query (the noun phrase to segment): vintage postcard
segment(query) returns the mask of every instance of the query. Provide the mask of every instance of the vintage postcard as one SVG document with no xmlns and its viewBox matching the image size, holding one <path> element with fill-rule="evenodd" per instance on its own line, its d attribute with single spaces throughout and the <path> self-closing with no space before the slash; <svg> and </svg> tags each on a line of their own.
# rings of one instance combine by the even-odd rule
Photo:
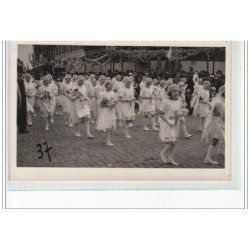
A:
<svg viewBox="0 0 250 250">
<path fill-rule="evenodd" d="M 231 42 L 219 42 L 205 41 L 201 42 L 143 41 L 130 42 L 94 41 L 90 42 L 44 41 L 19 41 L 8 43 L 7 49 L 8 59 L 8 116 L 9 159 L 8 172 L 10 181 L 190 181 L 230 181 L 231 177 L 231 62 L 232 46 Z"/>
</svg>

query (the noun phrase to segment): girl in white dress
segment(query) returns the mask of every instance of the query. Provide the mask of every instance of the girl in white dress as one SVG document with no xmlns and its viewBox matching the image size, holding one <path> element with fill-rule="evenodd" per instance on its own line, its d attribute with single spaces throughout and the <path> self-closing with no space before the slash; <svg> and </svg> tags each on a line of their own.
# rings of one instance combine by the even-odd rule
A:
<svg viewBox="0 0 250 250">
<path fill-rule="evenodd" d="M 154 87 L 154 91 L 153 92 L 154 96 L 155 108 L 156 113 L 155 122 L 158 126 L 159 125 L 158 122 L 159 118 L 157 112 L 160 109 L 162 101 L 166 98 L 166 94 L 165 96 L 166 91 L 165 89 L 166 85 L 166 81 L 162 80 L 161 80 L 158 85 Z"/>
<path fill-rule="evenodd" d="M 207 118 L 202 136 L 202 141 L 211 143 L 208 149 L 207 155 L 204 161 L 206 164 L 210 164 L 215 165 L 219 163 L 217 162 L 212 160 L 211 158 L 215 150 L 216 145 L 220 142 L 224 142 L 225 138 L 225 86 L 222 86 L 219 88 L 219 92 L 213 100 L 212 99 L 211 105 L 211 109 Z"/>
<path fill-rule="evenodd" d="M 43 86 L 40 87 L 39 97 L 41 98 L 41 106 L 42 112 L 44 116 L 45 120 L 45 130 L 48 131 L 49 131 L 49 117 L 51 117 L 53 113 L 53 101 L 52 97 L 53 95 L 53 91 L 50 85 L 49 86 L 50 78 L 46 76 L 45 76 L 43 80 Z"/>
<path fill-rule="evenodd" d="M 72 78 L 72 80 L 71 84 L 72 88 L 76 87 L 77 86 L 77 82 L 78 76 L 77 75 L 73 75 Z"/>
<path fill-rule="evenodd" d="M 62 81 L 61 83 L 60 79 L 57 80 L 57 84 L 58 92 L 56 98 L 56 114 L 59 115 L 63 115 L 63 105 L 64 99 L 62 94 L 61 87 Z"/>
<path fill-rule="evenodd" d="M 101 75 L 98 80 L 96 88 L 96 93 L 99 98 L 99 94 L 107 89 L 105 87 L 106 77 L 103 75 Z M 100 103 L 98 99 L 97 112 L 96 124 L 98 123 L 100 111 Z M 98 129 L 96 125 L 96 129 L 98 132 Z"/>
<path fill-rule="evenodd" d="M 24 75 L 24 81 L 26 97 L 27 115 L 27 124 L 30 126 L 32 126 L 32 118 L 31 114 L 34 113 L 34 105 L 36 93 L 36 86 L 34 82 L 32 80 L 32 76 L 28 73 Z"/>
<path fill-rule="evenodd" d="M 147 78 L 146 81 L 146 86 L 141 89 L 140 94 L 140 113 L 144 114 L 143 115 L 143 130 L 149 130 L 149 128 L 147 126 L 147 119 L 150 118 L 151 118 L 152 128 L 154 130 L 158 130 L 155 125 L 155 104 L 154 99 L 153 88 L 151 87 L 152 81 L 152 79 L 151 78 Z"/>
<path fill-rule="evenodd" d="M 210 96 L 209 92 L 210 86 L 211 86 L 209 81 L 204 81 L 203 85 L 200 89 L 198 95 L 198 101 L 194 109 L 194 113 L 196 109 L 197 110 L 198 116 L 201 118 L 198 131 L 203 131 L 205 120 L 208 115 L 210 104 Z"/>
<path fill-rule="evenodd" d="M 121 105 L 121 119 L 124 123 L 125 131 L 125 137 L 128 138 L 132 138 L 129 134 L 129 124 L 134 120 L 135 116 L 134 112 L 134 108 L 132 104 L 135 98 L 133 89 L 132 91 L 130 87 L 132 83 L 130 79 L 128 77 L 125 82 L 124 81 L 125 87 L 119 90 L 118 95 L 119 99 L 118 99 Z"/>
<path fill-rule="evenodd" d="M 165 97 L 165 93 L 166 91 L 165 89 L 166 85 L 166 81 L 162 80 L 161 80 L 157 86 L 155 87 L 154 92 L 155 98 L 154 96 L 155 106 L 156 112 L 158 111 L 161 106 L 161 104 Z"/>
<path fill-rule="evenodd" d="M 163 101 L 160 110 L 158 111 L 159 117 L 160 127 L 159 136 L 160 140 L 166 144 L 160 154 L 161 159 L 165 163 L 169 163 L 173 165 L 179 165 L 173 158 L 175 146 L 176 144 L 176 140 L 179 135 L 179 122 L 182 117 L 188 113 L 189 110 L 183 109 L 183 105 L 179 97 L 179 88 L 177 84 L 173 84 L 169 86 L 167 93 L 170 97 Z"/>
<path fill-rule="evenodd" d="M 98 98 L 97 87 L 97 82 L 96 78 L 92 78 L 91 80 L 91 84 L 87 87 L 87 92 L 89 100 L 90 113 L 91 119 L 90 117 L 90 122 L 91 124 L 95 124 L 95 120 L 97 115 Z"/>
<path fill-rule="evenodd" d="M 70 116 L 70 106 L 71 100 L 69 99 L 69 95 L 71 88 L 71 77 L 68 73 L 64 78 L 63 81 L 60 86 L 60 94 L 62 95 L 62 99 L 64 118 L 66 120 L 65 124 L 71 127 L 73 127 L 73 125 Z"/>
<path fill-rule="evenodd" d="M 40 115 L 43 119 L 45 117 L 42 110 L 42 92 L 43 80 L 42 77 L 39 81 L 39 82 L 36 87 L 36 96 L 37 104 L 40 110 Z"/>
<path fill-rule="evenodd" d="M 123 126 L 122 115 L 122 103 L 118 96 L 117 100 L 116 109 L 117 119 L 119 123 L 120 128 L 121 127 Z M 114 83 L 115 88 L 117 92 L 117 95 L 119 95 L 119 92 L 124 88 L 124 79 L 127 79 L 127 77 L 123 79 L 123 81 L 121 81 L 121 77 L 122 76 L 118 75 L 117 74 L 116 79 Z"/>
<path fill-rule="evenodd" d="M 58 94 L 58 88 L 53 80 L 52 76 L 49 74 L 46 76 L 49 80 L 49 84 L 52 91 L 52 99 L 53 107 L 52 114 L 50 118 L 50 122 L 53 123 L 54 123 L 54 116 L 56 108 L 56 98 Z"/>
<path fill-rule="evenodd" d="M 198 107 L 196 104 L 197 104 L 199 100 L 199 95 L 198 97 L 201 88 L 202 88 L 203 83 L 203 79 L 201 78 L 197 78 L 196 82 L 195 80 L 194 83 L 195 81 L 194 89 L 193 93 L 190 107 L 193 108 L 194 108 L 193 111 L 193 116 L 198 116 L 199 112 Z"/>
<path fill-rule="evenodd" d="M 93 136 L 90 131 L 90 112 L 88 100 L 87 91 L 86 87 L 84 85 L 84 77 L 80 76 L 79 76 L 77 80 L 75 81 L 75 85 L 71 90 L 69 94 L 69 97 L 71 101 L 70 106 L 70 117 L 72 122 L 75 126 L 75 136 L 80 137 L 81 137 L 81 135 L 79 131 L 79 125 L 82 121 L 83 122 L 85 123 L 86 127 L 87 138 L 93 138 Z"/>
<path fill-rule="evenodd" d="M 144 76 L 143 75 L 142 80 L 139 85 L 140 86 L 140 90 L 141 89 L 146 86 L 146 78 L 148 77 Z"/>
<path fill-rule="evenodd" d="M 97 121 L 97 130 L 106 132 L 106 145 L 109 146 L 114 146 L 113 142 L 112 144 L 110 138 L 111 131 L 114 131 L 116 128 L 116 117 L 115 104 L 116 106 L 115 99 L 115 94 L 113 90 L 112 91 L 113 86 L 111 81 L 107 81 L 105 84 L 105 91 L 100 92 L 99 97 L 99 117 Z"/>
<path fill-rule="evenodd" d="M 129 76 L 129 78 L 131 81 L 130 89 L 134 96 L 135 89 L 134 91 L 134 88 L 135 84 L 134 79 L 134 77 L 132 73 L 130 73 Z M 132 102 L 132 111 L 134 118 L 135 116 L 135 97 L 134 100 Z M 132 120 L 129 124 L 129 126 L 130 128 L 136 126 L 131 122 L 133 122 Z"/>
<path fill-rule="evenodd" d="M 178 83 L 179 89 L 179 98 L 182 103 L 184 109 L 185 108 L 187 107 L 187 105 L 185 97 L 186 96 L 185 94 L 187 86 L 188 85 L 184 83 L 186 82 L 183 78 L 182 81 Z M 185 117 L 183 116 L 181 120 L 180 118 L 180 132 L 185 139 L 187 139 L 191 138 L 192 134 L 190 134 L 187 132 L 186 125 Z"/>
</svg>

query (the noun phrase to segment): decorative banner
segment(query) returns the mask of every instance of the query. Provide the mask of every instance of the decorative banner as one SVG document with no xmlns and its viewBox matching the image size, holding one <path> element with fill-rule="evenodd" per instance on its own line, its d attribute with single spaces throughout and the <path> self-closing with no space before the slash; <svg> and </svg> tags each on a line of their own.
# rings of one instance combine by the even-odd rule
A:
<svg viewBox="0 0 250 250">
<path fill-rule="evenodd" d="M 197 56 L 200 52 L 208 56 L 210 52 L 211 48 L 205 47 L 193 48 L 171 47 L 167 50 L 159 48 L 158 50 L 154 50 L 138 49 L 116 49 L 116 47 L 107 47 L 104 51 L 93 53 L 100 56 L 96 58 L 92 58 L 86 57 L 85 50 L 83 49 L 78 51 L 67 53 L 60 54 L 55 56 L 55 62 L 50 62 L 51 65 L 56 68 L 60 67 L 70 69 L 81 69 L 86 66 L 91 67 L 95 65 L 103 66 L 112 62 L 115 56 L 119 56 L 121 58 L 124 56 L 133 61 L 137 60 L 142 63 L 147 63 L 151 58 L 158 57 L 164 57 L 169 59 L 169 61 L 174 61 L 179 60 L 183 61 L 187 58 L 191 56 Z M 35 63 L 31 55 L 29 58 L 31 63 L 35 64 L 36 66 L 40 66 L 49 63 L 41 54 L 38 59 Z M 75 60 L 75 62 L 72 61 Z"/>
</svg>

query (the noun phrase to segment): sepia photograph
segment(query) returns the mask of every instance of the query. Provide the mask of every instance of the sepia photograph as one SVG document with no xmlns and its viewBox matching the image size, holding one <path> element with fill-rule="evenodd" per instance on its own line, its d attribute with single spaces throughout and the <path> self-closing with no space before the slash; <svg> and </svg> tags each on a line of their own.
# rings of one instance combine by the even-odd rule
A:
<svg viewBox="0 0 250 250">
<path fill-rule="evenodd" d="M 87 181 L 140 180 L 144 181 L 177 180 L 231 180 L 231 89 L 232 43 L 228 41 L 110 41 L 10 41 L 7 48 L 9 61 L 9 105 L 9 176 L 10 180 L 52 180 Z"/>
<path fill-rule="evenodd" d="M 142 46 L 102 46 L 17 44 L 17 167 L 124 168 L 225 168 L 225 99 L 226 47 Z"/>
</svg>

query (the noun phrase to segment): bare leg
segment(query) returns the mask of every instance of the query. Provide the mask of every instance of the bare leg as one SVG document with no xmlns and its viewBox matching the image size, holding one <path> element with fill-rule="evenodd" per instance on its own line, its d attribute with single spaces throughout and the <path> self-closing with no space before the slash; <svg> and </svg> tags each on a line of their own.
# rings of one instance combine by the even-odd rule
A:
<svg viewBox="0 0 250 250">
<path fill-rule="evenodd" d="M 202 125 L 203 123 L 203 118 L 201 118 L 199 124 L 199 129 L 197 130 L 202 131 L 203 131 Z"/>
<path fill-rule="evenodd" d="M 217 165 L 219 163 L 217 162 L 212 160 L 211 158 L 215 150 L 215 148 L 219 140 L 217 139 L 213 139 L 213 141 L 211 145 L 209 146 L 206 158 L 205 157 L 204 163 L 213 165 Z"/>
<path fill-rule="evenodd" d="M 72 121 L 69 113 L 68 116 L 68 121 L 69 127 L 73 127 Z"/>
<path fill-rule="evenodd" d="M 31 114 L 29 111 L 27 114 L 27 124 L 30 126 L 32 126 L 32 121 Z"/>
<path fill-rule="evenodd" d="M 156 126 L 155 117 L 152 117 L 151 120 L 152 126 L 152 130 L 156 130 L 156 131 L 160 129 L 156 128 Z"/>
<path fill-rule="evenodd" d="M 155 124 L 158 125 L 159 125 L 159 117 L 160 116 L 156 115 L 155 120 Z"/>
<path fill-rule="evenodd" d="M 186 125 L 184 124 L 180 126 L 180 128 L 185 139 L 186 137 L 187 139 L 191 137 L 192 135 L 188 133 L 186 129 Z"/>
<path fill-rule="evenodd" d="M 49 127 L 48 116 L 46 116 L 45 119 L 45 130 L 49 131 Z"/>
<path fill-rule="evenodd" d="M 59 115 L 62 115 L 63 117 L 63 107 L 61 106 L 59 106 Z"/>
<path fill-rule="evenodd" d="M 129 127 L 134 127 L 135 126 L 132 122 L 132 121 L 129 123 Z"/>
<path fill-rule="evenodd" d="M 95 137 L 91 134 L 90 129 L 90 121 L 88 118 L 85 122 L 87 137 L 88 138 L 93 138 Z"/>
<path fill-rule="evenodd" d="M 45 118 L 45 115 L 42 109 L 40 107 L 41 117 L 44 118 Z"/>
<path fill-rule="evenodd" d="M 201 124 L 201 130 L 203 131 L 205 123 L 206 118 L 204 117 L 202 117 Z"/>
<path fill-rule="evenodd" d="M 50 122 L 53 123 L 54 123 L 54 118 L 53 120 L 54 114 L 52 113 L 50 118 Z"/>
<path fill-rule="evenodd" d="M 91 112 L 91 116 L 90 121 L 91 124 L 95 124 L 95 121 L 94 117 L 95 117 L 93 112 Z"/>
<path fill-rule="evenodd" d="M 143 117 L 143 130 L 149 131 L 147 130 L 149 130 L 147 126 L 147 118 L 145 117 Z"/>
<path fill-rule="evenodd" d="M 115 145 L 111 143 L 110 135 L 110 131 L 108 130 L 107 129 L 106 136 L 106 145 L 111 147 Z"/>
<path fill-rule="evenodd" d="M 173 158 L 175 149 L 175 145 L 176 144 L 172 143 L 169 151 L 169 163 L 171 163 L 173 165 L 177 166 L 180 165 L 176 162 L 175 162 Z"/>
<path fill-rule="evenodd" d="M 168 144 L 166 144 L 163 149 L 160 153 L 161 160 L 165 163 L 168 163 L 168 159 L 166 155 L 166 152 L 168 152 L 170 148 L 170 145 Z"/>
<path fill-rule="evenodd" d="M 129 123 L 130 122 L 126 121 L 125 126 L 125 137 L 131 139 L 129 138 L 133 138 L 129 135 Z"/>
<path fill-rule="evenodd" d="M 75 136 L 77 137 L 81 137 L 81 135 L 79 129 L 79 124 L 75 124 Z"/>
</svg>

